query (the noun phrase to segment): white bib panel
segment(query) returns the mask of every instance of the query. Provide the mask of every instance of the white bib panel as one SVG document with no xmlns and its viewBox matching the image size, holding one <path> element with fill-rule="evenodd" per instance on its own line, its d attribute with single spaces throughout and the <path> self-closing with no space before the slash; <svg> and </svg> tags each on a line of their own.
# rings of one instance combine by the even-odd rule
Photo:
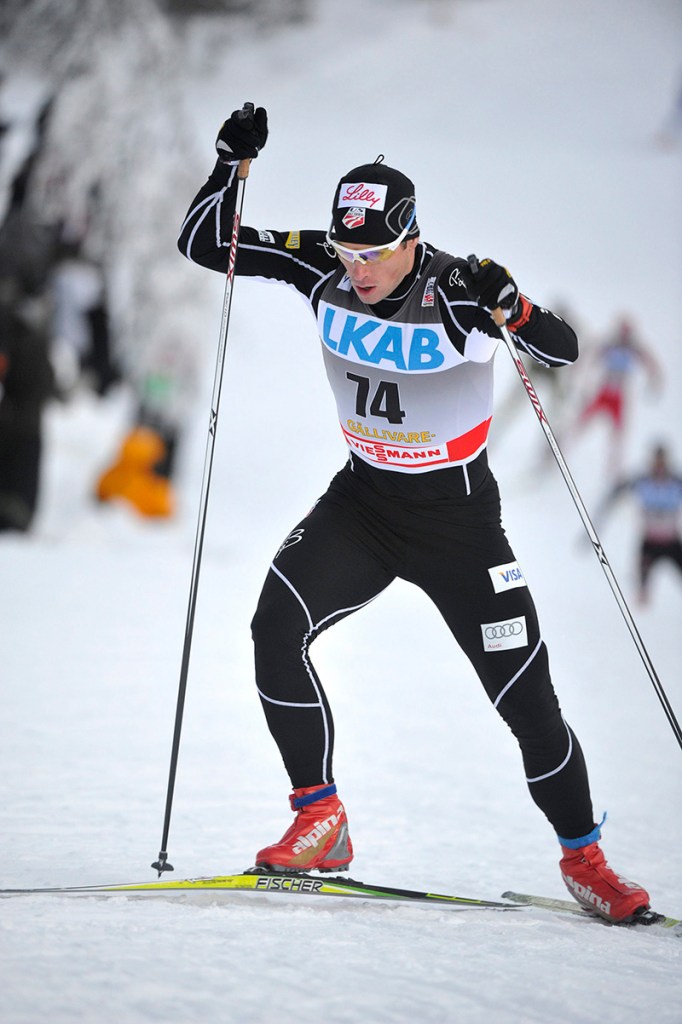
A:
<svg viewBox="0 0 682 1024">
<path fill-rule="evenodd" d="M 445 253 L 437 253 L 428 268 L 430 272 L 417 281 L 393 319 L 381 320 L 354 295 L 342 270 L 335 274 L 326 287 L 318 308 L 318 324 L 327 375 L 334 393 L 342 430 L 352 452 L 377 468 L 420 473 L 472 461 L 485 447 L 492 411 L 492 361 L 477 363 L 465 360 L 448 337 L 440 317 L 435 289 L 438 270 L 451 259 Z"/>
</svg>

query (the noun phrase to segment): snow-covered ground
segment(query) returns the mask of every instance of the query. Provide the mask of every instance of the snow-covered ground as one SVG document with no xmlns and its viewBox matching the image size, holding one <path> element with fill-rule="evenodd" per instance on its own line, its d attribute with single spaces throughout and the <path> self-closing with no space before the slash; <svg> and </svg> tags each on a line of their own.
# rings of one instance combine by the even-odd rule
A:
<svg viewBox="0 0 682 1024">
<path fill-rule="evenodd" d="M 675 0 L 485 0 L 349 3 L 320 0 L 314 25 L 228 41 L 214 30 L 191 48 L 189 110 L 209 172 L 216 127 L 245 98 L 269 107 L 272 134 L 247 183 L 245 220 L 264 228 L 326 225 L 333 188 L 341 172 L 382 152 L 417 181 L 420 226 L 426 238 L 453 251 L 503 259 L 525 291 L 538 301 L 568 303 L 592 336 L 629 311 L 666 366 L 666 389 L 654 404 L 638 386 L 626 464 L 634 470 L 660 436 L 682 453 L 679 281 L 682 275 L 681 149 L 661 150 L 654 141 L 679 85 L 682 14 Z M 0 1018 L 4 1024 L 72 1023 L 266 1024 L 270 1022 L 520 1024 L 680 1022 L 682 945 L 661 935 L 603 928 L 580 920 L 380 906 L 253 904 L 247 898 L 209 907 L 168 901 L 70 899 L 51 896 L 4 900 L 0 905 Z M 4 700 L 0 734 L 1 886 L 15 887 L 150 879 L 159 848 L 212 380 L 210 366 L 183 453 L 180 516 L 171 524 L 142 523 L 124 508 L 95 508 L 88 493 L 129 420 L 126 394 L 99 401 L 85 394 L 49 412 L 43 507 L 32 537 L 1 539 Z M 177 878 L 242 870 L 289 823 L 288 782 L 266 729 L 253 685 L 249 622 L 270 556 L 345 459 L 311 321 L 290 292 L 237 281 L 233 311 L 169 850 Z M 368 608 L 319 639 L 312 652 L 334 706 L 337 733 L 336 775 L 357 851 L 352 874 L 367 881 L 493 898 L 510 888 L 562 896 L 556 839 L 527 796 L 517 749 L 440 620 L 421 593 L 398 582 Z M 648 886 L 657 909 L 682 917 L 681 753 L 596 559 L 581 542 L 581 526 L 558 470 L 550 467 L 541 483 L 530 473 L 544 440 L 530 408 L 525 406 L 491 443 L 508 532 L 534 591 L 562 704 L 587 753 L 596 811 L 609 810 L 603 846 L 615 867 Z M 634 517 L 626 510 L 607 524 L 602 538 L 673 708 L 682 709 L 677 647 L 682 599 L 679 579 L 663 568 L 648 608 L 633 605 Z M 597 427 L 568 456 L 589 508 L 602 496 L 606 438 Z M 209 348 L 219 329 L 222 283 L 216 276 L 214 306 L 196 309 L 197 344 Z M 519 385 L 503 350 L 497 355 L 500 395 Z M 168 216 L 179 222 L 191 195 L 168 195 Z M 290 441 L 310 448 L 307 460 L 291 454 Z"/>
</svg>

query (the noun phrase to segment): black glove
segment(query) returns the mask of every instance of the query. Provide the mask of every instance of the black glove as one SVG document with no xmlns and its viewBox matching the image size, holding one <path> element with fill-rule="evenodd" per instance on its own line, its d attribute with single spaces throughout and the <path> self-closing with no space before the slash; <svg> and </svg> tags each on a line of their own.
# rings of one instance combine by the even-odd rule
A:
<svg viewBox="0 0 682 1024">
<path fill-rule="evenodd" d="M 506 268 L 487 258 L 479 262 L 471 255 L 468 259 L 470 274 L 465 276 L 465 283 L 468 297 L 481 306 L 489 310 L 499 307 L 506 311 L 513 311 L 519 299 L 519 291 L 515 282 Z"/>
<path fill-rule="evenodd" d="M 261 107 L 254 109 L 253 103 L 245 103 L 242 109 L 233 112 L 228 120 L 223 123 L 216 140 L 216 148 L 220 161 L 227 164 L 238 162 L 245 159 L 255 159 L 268 140 L 267 111 Z"/>
</svg>

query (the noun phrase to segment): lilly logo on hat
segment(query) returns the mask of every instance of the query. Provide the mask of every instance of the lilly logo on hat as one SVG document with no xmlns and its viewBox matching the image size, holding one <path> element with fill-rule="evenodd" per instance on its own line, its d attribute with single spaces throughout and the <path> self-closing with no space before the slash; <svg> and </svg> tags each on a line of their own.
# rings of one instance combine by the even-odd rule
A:
<svg viewBox="0 0 682 1024">
<path fill-rule="evenodd" d="M 344 226 L 350 229 L 363 226 L 365 223 L 365 209 L 357 207 L 351 207 L 346 213 L 342 219 L 342 222 Z"/>
<path fill-rule="evenodd" d="M 387 193 L 387 185 L 361 182 L 346 182 L 341 185 L 339 192 L 338 207 L 359 207 L 380 210 L 384 210 Z"/>
</svg>

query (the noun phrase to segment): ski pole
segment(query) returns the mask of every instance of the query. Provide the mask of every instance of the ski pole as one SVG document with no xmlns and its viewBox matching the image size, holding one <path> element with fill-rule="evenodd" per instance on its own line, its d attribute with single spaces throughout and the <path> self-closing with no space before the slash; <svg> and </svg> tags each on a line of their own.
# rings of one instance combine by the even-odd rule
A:
<svg viewBox="0 0 682 1024">
<path fill-rule="evenodd" d="M 225 360 L 226 345 L 230 316 L 239 229 L 242 213 L 246 180 L 249 173 L 250 159 L 240 161 L 237 172 L 238 180 L 237 200 L 233 222 L 214 380 L 203 473 L 192 569 L 174 729 L 161 847 L 158 860 L 151 865 L 161 877 L 162 871 L 172 871 L 174 866 L 167 861 L 167 849 L 188 674 L 199 579 L 201 564 L 214 450 Z"/>
<path fill-rule="evenodd" d="M 533 386 L 507 327 L 503 310 L 498 307 L 493 309 L 491 315 L 508 349 L 558 465 L 597 557 L 601 565 L 630 633 L 678 743 L 682 749 L 682 730 L 649 655 L 588 512 L 555 437 L 541 403 Z M 476 256 L 472 255 L 467 258 L 472 274 L 478 273 L 479 265 Z"/>
</svg>

